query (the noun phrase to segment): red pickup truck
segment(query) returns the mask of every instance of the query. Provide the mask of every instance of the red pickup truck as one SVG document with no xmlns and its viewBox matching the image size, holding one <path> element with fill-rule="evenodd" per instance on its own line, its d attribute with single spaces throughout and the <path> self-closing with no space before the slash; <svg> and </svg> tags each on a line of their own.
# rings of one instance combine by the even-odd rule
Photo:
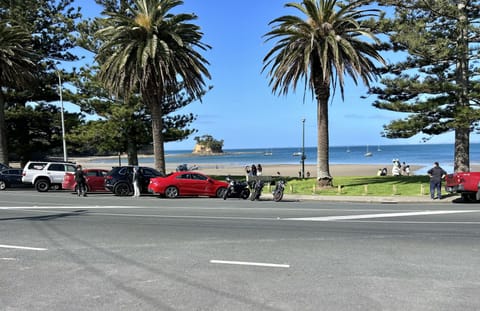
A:
<svg viewBox="0 0 480 311">
<path fill-rule="evenodd" d="M 455 173 L 446 175 L 445 190 L 450 193 L 460 193 L 462 198 L 464 202 L 471 202 L 480 201 L 480 172 L 459 172 Z"/>
</svg>

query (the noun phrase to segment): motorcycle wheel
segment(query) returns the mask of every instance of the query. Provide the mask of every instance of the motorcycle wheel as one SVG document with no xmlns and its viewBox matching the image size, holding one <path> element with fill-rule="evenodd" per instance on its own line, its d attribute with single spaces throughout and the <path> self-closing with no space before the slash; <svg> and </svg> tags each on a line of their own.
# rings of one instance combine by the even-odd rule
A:
<svg viewBox="0 0 480 311">
<path fill-rule="evenodd" d="M 277 202 L 281 201 L 281 200 L 283 197 L 283 191 L 275 191 L 273 195 L 273 198 L 275 202 Z"/>
<path fill-rule="evenodd" d="M 230 189 L 226 188 L 228 189 L 224 192 L 223 199 L 226 200 L 230 194 L 231 190 L 230 192 Z"/>
<path fill-rule="evenodd" d="M 250 199 L 252 201 L 254 201 L 257 197 L 257 191 L 254 190 L 251 194 Z"/>
<path fill-rule="evenodd" d="M 250 196 L 250 191 L 248 189 L 244 189 L 241 193 L 241 198 L 245 200 L 246 199 Z"/>
</svg>

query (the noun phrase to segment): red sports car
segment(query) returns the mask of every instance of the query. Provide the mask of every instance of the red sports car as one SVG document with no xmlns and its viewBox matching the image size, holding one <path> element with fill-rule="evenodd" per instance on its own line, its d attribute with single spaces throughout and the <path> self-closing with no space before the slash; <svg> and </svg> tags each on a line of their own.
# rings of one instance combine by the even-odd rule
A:
<svg viewBox="0 0 480 311">
<path fill-rule="evenodd" d="M 107 191 L 104 186 L 104 179 L 109 171 L 104 169 L 84 169 L 83 171 L 85 175 L 87 184 L 87 192 L 100 192 Z M 74 173 L 70 173 L 66 172 L 62 185 L 62 189 L 76 191 L 77 184 L 74 177 Z"/>
<path fill-rule="evenodd" d="M 182 171 L 178 172 L 174 172 L 162 177 L 151 178 L 148 188 L 149 192 L 170 198 L 174 198 L 180 196 L 199 196 L 218 197 L 222 197 L 228 186 L 228 182 L 219 181 L 211 178 L 201 173 L 188 171 Z"/>
</svg>

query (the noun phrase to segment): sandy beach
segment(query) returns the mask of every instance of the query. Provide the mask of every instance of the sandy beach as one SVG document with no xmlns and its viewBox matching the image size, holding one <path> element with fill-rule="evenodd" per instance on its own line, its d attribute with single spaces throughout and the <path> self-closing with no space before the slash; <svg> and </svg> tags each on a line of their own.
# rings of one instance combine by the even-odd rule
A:
<svg viewBox="0 0 480 311">
<path fill-rule="evenodd" d="M 375 176 L 381 167 L 377 165 L 339 164 L 330 164 L 330 172 L 332 176 Z M 245 168 L 242 166 L 232 166 L 221 164 L 204 164 L 199 166 L 199 171 L 200 171 L 208 175 L 245 175 Z M 279 173 L 283 176 L 293 177 L 298 176 L 301 169 L 301 165 L 283 164 L 277 165 L 263 165 L 263 175 L 275 176 Z M 110 162 L 102 162 L 100 157 L 89 157 L 87 158 L 71 158 L 70 160 L 78 164 L 80 164 L 85 168 L 100 168 L 109 169 L 113 166 L 118 165 Z M 309 172 L 311 177 L 316 177 L 316 165 L 305 165 L 305 175 Z M 175 165 L 170 165 L 167 163 L 166 171 L 169 172 L 175 171 L 176 167 Z M 411 173 L 423 167 L 415 165 L 410 165 Z M 391 166 L 387 167 L 390 175 L 391 171 Z M 138 158 L 141 166 L 141 156 Z M 121 163 L 125 165 L 126 161 Z"/>
</svg>

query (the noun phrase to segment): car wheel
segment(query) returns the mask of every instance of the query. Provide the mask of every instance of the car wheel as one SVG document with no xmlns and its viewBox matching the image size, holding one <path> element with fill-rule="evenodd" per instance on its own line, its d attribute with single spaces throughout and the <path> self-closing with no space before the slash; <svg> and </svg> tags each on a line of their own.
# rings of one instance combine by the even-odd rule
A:
<svg viewBox="0 0 480 311">
<path fill-rule="evenodd" d="M 165 196 L 168 198 L 174 198 L 178 197 L 179 193 L 178 189 L 172 185 L 165 190 Z"/>
<path fill-rule="evenodd" d="M 7 186 L 5 181 L 0 181 L 0 190 L 5 190 Z"/>
<path fill-rule="evenodd" d="M 462 193 L 461 196 L 462 201 L 466 203 L 471 203 L 475 202 L 475 195 L 473 195 L 469 193 Z"/>
<path fill-rule="evenodd" d="M 131 192 L 129 185 L 125 183 L 119 183 L 114 187 L 114 191 L 113 191 L 115 195 L 120 196 L 126 196 L 130 194 Z"/>
<path fill-rule="evenodd" d="M 49 190 L 50 186 L 50 182 L 48 180 L 44 179 L 40 179 L 36 181 L 35 182 L 35 189 L 39 192 L 47 192 Z"/>
<path fill-rule="evenodd" d="M 218 198 L 222 198 L 226 199 L 225 198 L 224 196 L 227 190 L 226 188 L 222 187 L 221 187 L 217 189 L 216 193 L 216 197 Z"/>
</svg>

